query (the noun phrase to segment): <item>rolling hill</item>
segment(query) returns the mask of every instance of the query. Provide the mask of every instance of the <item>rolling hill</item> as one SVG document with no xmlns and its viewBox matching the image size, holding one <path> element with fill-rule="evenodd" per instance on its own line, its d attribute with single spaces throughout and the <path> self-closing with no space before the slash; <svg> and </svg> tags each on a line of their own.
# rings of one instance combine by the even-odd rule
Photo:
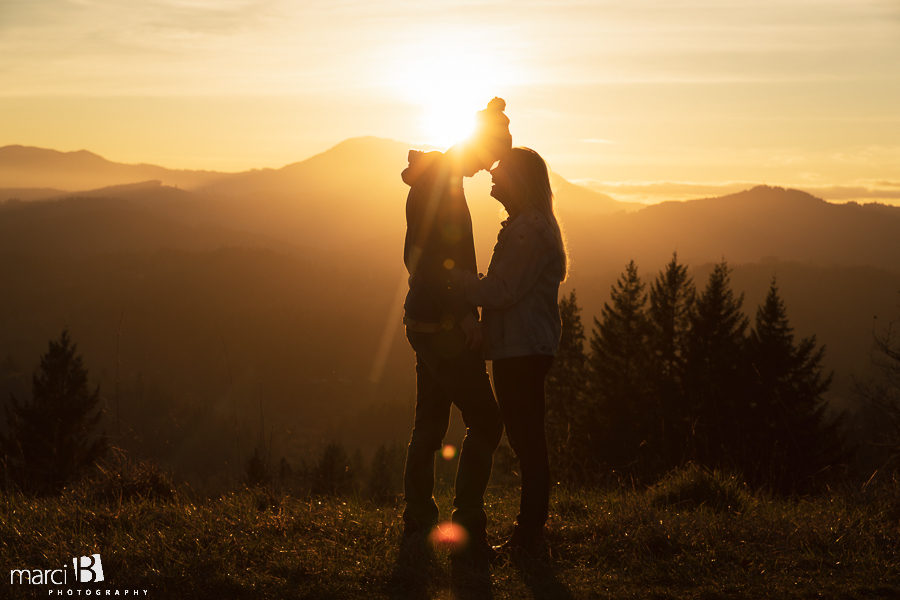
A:
<svg viewBox="0 0 900 600">
<path fill-rule="evenodd" d="M 642 262 L 651 260 L 655 256 L 677 250 L 686 262 L 692 263 L 724 256 L 735 263 L 752 262 L 767 258 L 842 265 L 869 265 L 895 271 L 900 269 L 900 209 L 884 205 L 832 204 L 801 191 L 767 186 L 759 186 L 733 195 L 682 202 L 667 202 L 646 207 L 634 215 L 617 215 L 598 221 L 607 251 L 626 259 L 623 249 L 634 248 L 632 256 Z"/>
<path fill-rule="evenodd" d="M 147 165 L 118 165 L 89 153 L 24 152 L 19 146 L 0 149 L 0 187 L 36 186 L 19 192 L 24 201 L 0 203 L 0 393 L 25 394 L 28 377 L 47 341 L 69 326 L 107 400 L 109 418 L 147 452 L 195 473 L 210 469 L 198 462 L 197 444 L 219 448 L 236 469 L 264 429 L 272 429 L 278 450 L 290 455 L 335 436 L 364 445 L 407 436 L 414 388 L 411 353 L 403 340 L 400 318 L 405 276 L 401 261 L 405 188 L 398 175 L 406 162 L 406 144 L 373 138 L 355 138 L 311 158 L 282 168 L 227 174 L 173 171 Z M 553 177 L 572 260 L 571 276 L 563 290 L 577 289 L 587 330 L 628 259 L 635 259 L 646 281 L 677 251 L 701 288 L 713 264 L 725 258 L 734 269 L 733 286 L 746 295 L 745 312 L 752 317 L 772 278 L 776 275 L 798 336 L 814 334 L 827 346 L 826 360 L 837 372 L 833 396 L 838 400 L 851 396 L 850 375 L 867 369 L 874 315 L 883 323 L 900 315 L 900 207 L 833 205 L 801 191 L 762 186 L 726 196 L 636 208 Z M 489 177 L 482 173 L 466 183 L 476 235 L 480 268 L 485 269 L 501 218 L 497 203 L 488 196 Z M 67 183 L 90 182 L 97 189 L 55 193 Z"/>
<path fill-rule="evenodd" d="M 84 190 L 157 179 L 168 185 L 190 189 L 207 184 L 225 175 L 215 172 L 183 170 L 174 170 L 147 164 L 129 165 L 113 162 L 86 150 L 68 152 L 18 145 L 0 146 L 0 188 L 53 188 L 69 191 Z"/>
</svg>

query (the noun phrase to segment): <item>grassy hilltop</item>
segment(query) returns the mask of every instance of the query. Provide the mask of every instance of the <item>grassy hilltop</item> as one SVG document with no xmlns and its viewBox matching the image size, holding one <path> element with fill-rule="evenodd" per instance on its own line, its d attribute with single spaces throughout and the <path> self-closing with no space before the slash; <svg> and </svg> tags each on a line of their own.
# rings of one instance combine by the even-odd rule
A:
<svg viewBox="0 0 900 600">
<path fill-rule="evenodd" d="M 363 498 L 295 497 L 260 488 L 239 491 L 205 500 L 186 490 L 131 486 L 126 482 L 68 490 L 59 498 L 35 499 L 8 492 L 0 497 L 0 550 L 5 568 L 57 568 L 77 556 L 99 552 L 107 580 L 90 588 L 148 589 L 151 598 L 262 598 L 295 599 L 492 597 L 496 599 L 545 598 L 694 598 L 698 599 L 819 598 L 900 598 L 900 481 L 873 482 L 863 489 L 820 497 L 777 499 L 750 493 L 734 479 L 691 466 L 673 473 L 649 490 L 579 491 L 554 490 L 549 528 L 550 561 L 501 561 L 492 566 L 488 587 L 451 577 L 447 550 L 439 548 L 429 564 L 397 565 L 402 505 L 398 500 L 379 505 Z M 490 533 L 497 541 L 507 533 L 519 506 L 515 488 L 494 486 L 488 492 Z M 47 586 L 14 586 L 5 581 L 3 595 L 15 598 L 47 597 Z M 444 490 L 439 502 L 445 512 L 450 506 L 450 495 Z"/>
</svg>

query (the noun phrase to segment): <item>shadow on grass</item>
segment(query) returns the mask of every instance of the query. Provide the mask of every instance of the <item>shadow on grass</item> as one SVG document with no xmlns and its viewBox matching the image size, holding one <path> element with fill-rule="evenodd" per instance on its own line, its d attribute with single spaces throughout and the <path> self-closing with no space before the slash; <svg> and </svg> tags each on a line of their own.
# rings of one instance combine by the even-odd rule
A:
<svg viewBox="0 0 900 600">
<path fill-rule="evenodd" d="M 451 558 L 450 567 L 450 587 L 452 600 L 490 600 L 494 597 L 491 588 L 490 565 L 488 557 L 483 557 L 476 559 L 469 557 Z"/>
<path fill-rule="evenodd" d="M 543 556 L 538 557 L 521 554 L 510 556 L 510 562 L 515 568 L 535 600 L 574 600 L 574 597 L 566 586 L 559 580 L 554 566 L 549 557 Z"/>
<path fill-rule="evenodd" d="M 436 577 L 437 565 L 433 550 L 424 538 L 413 537 L 401 541 L 396 561 L 388 586 L 389 597 L 393 600 L 430 600 L 431 596 L 429 592 L 434 585 Z"/>
</svg>

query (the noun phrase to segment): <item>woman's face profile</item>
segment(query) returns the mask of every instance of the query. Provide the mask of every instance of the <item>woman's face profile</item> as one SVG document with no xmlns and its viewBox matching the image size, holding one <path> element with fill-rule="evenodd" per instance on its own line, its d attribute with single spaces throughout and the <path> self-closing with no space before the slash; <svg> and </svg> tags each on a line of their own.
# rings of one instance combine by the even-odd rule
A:
<svg viewBox="0 0 900 600">
<path fill-rule="evenodd" d="M 501 161 L 490 171 L 493 184 L 490 195 L 505 204 L 504 200 L 510 196 L 510 191 L 509 168 L 505 161 Z"/>
<path fill-rule="evenodd" d="M 518 210 L 525 197 L 520 188 L 521 182 L 516 175 L 516 168 L 512 162 L 508 160 L 501 160 L 497 166 L 490 171 L 492 176 L 493 185 L 490 195 L 499 201 L 510 214 Z"/>
</svg>

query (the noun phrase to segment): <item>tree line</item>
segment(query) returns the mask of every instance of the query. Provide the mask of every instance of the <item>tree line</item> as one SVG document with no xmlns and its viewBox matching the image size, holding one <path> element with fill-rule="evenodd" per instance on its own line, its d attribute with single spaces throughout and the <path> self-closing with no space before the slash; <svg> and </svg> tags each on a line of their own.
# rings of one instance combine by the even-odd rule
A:
<svg viewBox="0 0 900 600">
<path fill-rule="evenodd" d="M 559 480 L 573 485 L 595 485 L 626 481 L 649 485 L 674 468 L 690 463 L 737 473 L 751 485 L 785 493 L 808 491 L 837 474 L 852 452 L 844 435 L 844 416 L 829 413 L 825 396 L 832 377 L 823 367 L 824 348 L 813 337 L 796 338 L 775 278 L 752 323 L 743 312 L 743 298 L 731 289 L 728 264 L 718 263 L 699 292 L 676 254 L 648 285 L 643 281 L 633 260 L 620 275 L 587 336 L 575 290 L 560 300 L 562 343 L 547 381 L 547 432 L 553 470 Z M 79 478 L 109 453 L 109 438 L 98 430 L 103 414 L 99 388 L 89 386 L 87 369 L 66 330 L 58 340 L 52 340 L 32 379 L 31 399 L 11 395 L 5 405 L 5 424 L 0 430 L 0 486 L 36 493 L 55 493 Z M 356 493 L 383 500 L 398 494 L 404 453 L 401 444 L 383 444 L 368 461 L 335 443 L 326 445 L 319 456 L 290 463 L 284 458 L 274 465 L 262 441 L 245 462 L 244 482 L 250 485 L 280 485 L 299 492 L 332 495 Z M 873 339 L 886 375 L 875 385 L 860 386 L 868 417 L 879 423 L 877 442 L 885 467 L 900 468 L 900 351 L 891 328 Z M 500 471 L 508 470 L 513 463 L 508 451 L 494 460 Z"/>
<path fill-rule="evenodd" d="M 825 350 L 813 336 L 796 340 L 774 277 L 764 303 L 757 308 L 753 325 L 742 311 L 743 297 L 731 289 L 727 262 L 718 263 L 700 292 L 675 254 L 648 286 L 632 260 L 620 274 L 587 339 L 575 290 L 559 302 L 563 326 L 561 347 L 547 384 L 547 429 L 555 467 L 562 477 L 574 482 L 598 482 L 610 477 L 652 481 L 671 469 L 689 462 L 739 472 L 749 483 L 780 491 L 806 490 L 844 460 L 848 453 L 840 431 L 841 419 L 827 414 L 825 395 L 832 377 L 821 365 Z"/>
</svg>

